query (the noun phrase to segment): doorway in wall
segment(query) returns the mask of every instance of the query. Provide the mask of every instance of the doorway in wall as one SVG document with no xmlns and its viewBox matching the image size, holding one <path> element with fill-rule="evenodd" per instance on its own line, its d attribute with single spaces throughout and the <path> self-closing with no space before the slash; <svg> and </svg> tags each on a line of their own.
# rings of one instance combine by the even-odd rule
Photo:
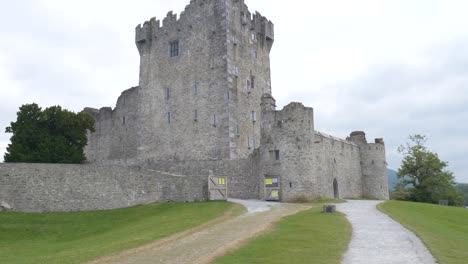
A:
<svg viewBox="0 0 468 264">
<path fill-rule="evenodd" d="M 335 199 L 339 199 L 340 198 L 339 195 L 338 183 L 336 179 L 336 177 L 333 182 L 333 187 L 334 197 Z"/>
</svg>

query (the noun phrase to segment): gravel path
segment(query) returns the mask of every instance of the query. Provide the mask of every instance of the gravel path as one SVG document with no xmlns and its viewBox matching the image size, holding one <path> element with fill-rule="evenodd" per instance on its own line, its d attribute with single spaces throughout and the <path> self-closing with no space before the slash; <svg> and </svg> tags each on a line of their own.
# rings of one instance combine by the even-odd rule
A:
<svg viewBox="0 0 468 264">
<path fill-rule="evenodd" d="M 273 222 L 277 221 L 283 217 L 310 208 L 309 206 L 293 204 L 285 204 L 257 201 L 229 200 L 231 201 L 243 204 L 249 212 L 234 218 L 227 218 L 220 221 L 216 221 L 202 227 L 192 232 L 184 232 L 139 248 L 129 250 L 96 260 L 90 263 L 97 264 L 109 263 L 118 264 L 145 264 L 153 263 L 176 264 L 188 263 L 195 264 L 202 264 L 209 263 L 219 256 L 223 255 L 227 252 L 237 248 L 250 238 L 270 228 Z"/>
<path fill-rule="evenodd" d="M 338 210 L 345 213 L 353 228 L 352 239 L 347 252 L 344 257 L 343 264 L 395 264 L 399 263 L 404 264 L 431 264 L 436 263 L 433 257 L 418 237 L 398 223 L 386 215 L 380 212 L 376 207 L 382 201 L 352 201 L 336 205 Z"/>
</svg>

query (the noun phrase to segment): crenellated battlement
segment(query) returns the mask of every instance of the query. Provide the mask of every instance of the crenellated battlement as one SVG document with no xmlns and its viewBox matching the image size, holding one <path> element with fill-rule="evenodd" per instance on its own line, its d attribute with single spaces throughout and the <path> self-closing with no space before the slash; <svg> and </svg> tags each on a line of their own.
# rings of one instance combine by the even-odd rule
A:
<svg viewBox="0 0 468 264">
<path fill-rule="evenodd" d="M 140 54 L 148 52 L 153 40 L 158 38 L 163 34 L 167 35 L 171 32 L 174 32 L 186 30 L 192 30 L 192 24 L 195 24 L 198 17 L 203 16 L 210 11 L 209 8 L 214 8 L 222 3 L 218 0 L 191 0 L 189 4 L 185 7 L 185 10 L 181 12 L 179 16 L 172 11 L 168 12 L 165 18 L 162 19 L 162 24 L 160 19 L 152 18 L 150 20 L 138 25 L 135 30 L 135 42 L 139 50 Z M 242 26 L 248 27 L 251 31 L 256 33 L 257 38 L 270 49 L 274 40 L 274 24 L 269 20 L 258 12 L 252 14 L 248 9 L 243 0 L 231 0 L 233 5 L 240 5 L 240 11 L 239 17 Z M 228 16 L 225 12 L 221 12 L 220 16 Z"/>
</svg>

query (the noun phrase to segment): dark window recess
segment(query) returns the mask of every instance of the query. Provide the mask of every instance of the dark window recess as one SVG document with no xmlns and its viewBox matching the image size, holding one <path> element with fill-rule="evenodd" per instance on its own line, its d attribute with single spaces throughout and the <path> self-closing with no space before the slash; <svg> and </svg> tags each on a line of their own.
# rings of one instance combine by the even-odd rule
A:
<svg viewBox="0 0 468 264">
<path fill-rule="evenodd" d="M 217 126 L 217 118 L 215 113 L 212 117 L 212 126 L 215 127 Z"/>
<path fill-rule="evenodd" d="M 280 160 L 280 151 L 279 150 L 275 150 L 275 158 L 276 160 Z"/>
<path fill-rule="evenodd" d="M 291 189 L 292 187 L 292 182 L 289 182 L 289 185 Z"/>
<path fill-rule="evenodd" d="M 170 99 L 170 88 L 166 88 L 165 95 L 165 99 L 168 100 Z"/>
<path fill-rule="evenodd" d="M 170 42 L 170 57 L 175 57 L 179 55 L 179 41 L 177 40 L 178 41 L 174 41 Z"/>
<path fill-rule="evenodd" d="M 126 123 L 126 117 L 122 117 L 122 124 L 125 125 Z"/>
<path fill-rule="evenodd" d="M 171 122 L 171 114 L 169 111 L 167 114 L 167 120 L 170 125 Z"/>
<path fill-rule="evenodd" d="M 250 88 L 253 89 L 255 88 L 255 76 L 251 75 L 250 80 Z"/>
<path fill-rule="evenodd" d="M 196 110 L 194 110 L 194 121 L 197 122 L 198 120 L 198 111 Z"/>
</svg>

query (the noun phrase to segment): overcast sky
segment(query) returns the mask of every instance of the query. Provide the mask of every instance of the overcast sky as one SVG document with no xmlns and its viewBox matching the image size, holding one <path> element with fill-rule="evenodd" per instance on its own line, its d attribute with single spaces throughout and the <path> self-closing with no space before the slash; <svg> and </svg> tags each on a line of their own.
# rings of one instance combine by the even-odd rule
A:
<svg viewBox="0 0 468 264">
<path fill-rule="evenodd" d="M 468 18 L 468 1 L 462 0 L 308 0 L 273 1 L 269 0 L 245 0 L 252 12 L 257 10 L 275 23 L 275 43 L 271 52 L 272 82 L 273 94 L 280 108 L 292 101 L 298 101 L 315 108 L 315 129 L 344 138 L 353 130 L 365 130 L 369 141 L 382 136 L 386 143 L 389 168 L 398 169 L 402 157 L 397 152 L 398 145 L 405 143 L 409 134 L 427 134 L 429 148 L 447 162 L 459 182 L 468 182 L 468 165 L 466 153 L 468 148 Z M 190 0 L 17 0 L 2 2 L 0 13 L 0 151 L 4 154 L 10 135 L 2 132 L 15 118 L 19 105 L 35 102 L 42 106 L 59 105 L 78 112 L 85 107 L 114 106 L 121 92 L 138 84 L 139 56 L 134 43 L 134 27 L 152 17 L 163 18 L 169 10 L 179 14 Z"/>
</svg>

